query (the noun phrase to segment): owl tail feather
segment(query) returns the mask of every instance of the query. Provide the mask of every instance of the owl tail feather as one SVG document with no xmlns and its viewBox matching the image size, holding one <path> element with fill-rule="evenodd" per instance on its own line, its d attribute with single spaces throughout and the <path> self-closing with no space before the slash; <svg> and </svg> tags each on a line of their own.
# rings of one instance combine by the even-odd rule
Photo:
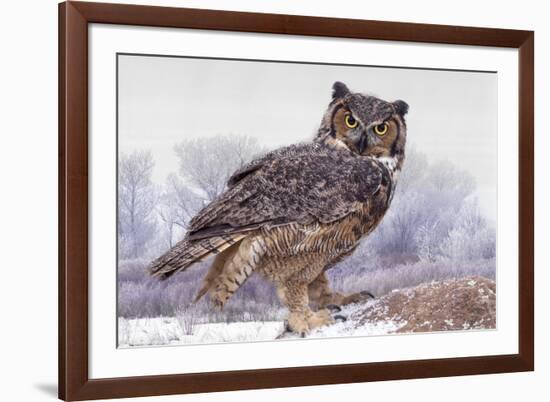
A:
<svg viewBox="0 0 550 402">
<path fill-rule="evenodd" d="M 237 233 L 196 240 L 192 240 L 184 239 L 178 243 L 166 253 L 154 261 L 149 267 L 149 271 L 152 276 L 164 280 L 176 273 L 184 270 L 194 263 L 201 261 L 209 257 L 220 253 L 246 236 L 246 234 Z"/>
</svg>

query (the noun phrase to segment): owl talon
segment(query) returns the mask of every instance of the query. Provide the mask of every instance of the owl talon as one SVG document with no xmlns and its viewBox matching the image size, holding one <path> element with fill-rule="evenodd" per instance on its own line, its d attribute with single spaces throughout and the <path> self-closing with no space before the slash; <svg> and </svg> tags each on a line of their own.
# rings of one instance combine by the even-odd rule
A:
<svg viewBox="0 0 550 402">
<path fill-rule="evenodd" d="M 341 311 L 341 307 L 335 304 L 329 304 L 324 307 L 332 313 L 337 313 Z"/>
<path fill-rule="evenodd" d="M 283 325 L 284 331 L 283 331 L 284 333 L 291 332 L 292 332 L 292 331 L 289 325 L 288 320 L 284 320 Z"/>
<path fill-rule="evenodd" d="M 274 339 L 282 339 L 287 338 L 292 334 L 294 333 L 290 327 L 288 321 L 289 320 L 284 320 L 283 323 L 283 328 L 282 332 Z"/>
<path fill-rule="evenodd" d="M 369 291 L 365 290 L 360 292 L 360 295 L 374 299 L 375 298 L 377 298 Z"/>
<path fill-rule="evenodd" d="M 345 322 L 347 321 L 347 317 L 346 317 L 342 315 L 337 315 L 333 316 L 333 318 L 336 323 L 341 322 Z"/>
</svg>

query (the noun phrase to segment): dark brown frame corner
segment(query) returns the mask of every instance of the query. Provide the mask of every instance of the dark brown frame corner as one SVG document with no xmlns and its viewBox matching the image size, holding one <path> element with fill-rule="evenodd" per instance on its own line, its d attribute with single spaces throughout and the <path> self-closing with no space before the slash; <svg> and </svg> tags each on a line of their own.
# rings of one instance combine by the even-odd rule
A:
<svg viewBox="0 0 550 402">
<path fill-rule="evenodd" d="M 144 6 L 75 2 L 66 2 L 59 5 L 59 398 L 66 400 L 75 400 L 282 387 L 494 373 L 534 370 L 534 272 L 533 268 L 534 206 L 534 32 L 526 31 L 340 19 Z M 519 262 L 519 354 L 508 355 L 323 366 L 101 379 L 90 379 L 88 375 L 88 87 L 88 27 L 89 23 L 99 23 L 317 36 L 503 47 L 519 49 Z"/>
</svg>

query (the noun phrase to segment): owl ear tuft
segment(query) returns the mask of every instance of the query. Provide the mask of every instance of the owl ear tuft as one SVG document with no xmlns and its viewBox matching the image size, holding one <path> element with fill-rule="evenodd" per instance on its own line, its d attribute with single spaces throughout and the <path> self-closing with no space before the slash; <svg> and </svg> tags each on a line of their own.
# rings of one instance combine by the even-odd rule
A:
<svg viewBox="0 0 550 402">
<path fill-rule="evenodd" d="M 334 99 L 341 98 L 350 93 L 350 91 L 347 86 L 344 83 L 337 81 L 333 84 L 332 90 L 333 90 L 332 94 L 332 98 Z"/>
<path fill-rule="evenodd" d="M 405 102 L 401 100 L 398 100 L 392 103 L 396 111 L 399 115 L 403 116 L 407 114 L 409 109 L 409 105 Z"/>
</svg>

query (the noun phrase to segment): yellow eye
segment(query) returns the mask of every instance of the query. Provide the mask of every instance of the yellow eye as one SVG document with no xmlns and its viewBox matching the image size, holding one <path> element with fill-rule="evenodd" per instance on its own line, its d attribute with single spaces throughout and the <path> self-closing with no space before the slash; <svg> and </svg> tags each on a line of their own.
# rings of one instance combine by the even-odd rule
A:
<svg viewBox="0 0 550 402">
<path fill-rule="evenodd" d="M 377 135 L 382 136 L 386 134 L 388 130 L 388 126 L 387 122 L 382 124 L 377 125 L 374 127 L 374 131 Z"/>
<path fill-rule="evenodd" d="M 358 121 L 350 114 L 352 113 L 347 113 L 345 116 L 345 123 L 348 128 L 356 128 L 358 125 Z"/>
</svg>

